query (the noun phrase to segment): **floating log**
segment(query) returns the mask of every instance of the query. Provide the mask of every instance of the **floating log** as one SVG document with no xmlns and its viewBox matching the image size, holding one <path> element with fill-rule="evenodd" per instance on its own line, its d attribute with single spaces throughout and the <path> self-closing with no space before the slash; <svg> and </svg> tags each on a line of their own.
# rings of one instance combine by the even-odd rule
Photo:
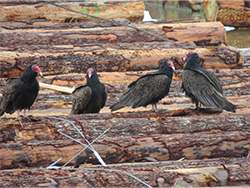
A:
<svg viewBox="0 0 250 188">
<path fill-rule="evenodd" d="M 77 169 L 65 168 L 61 170 L 37 169 L 24 169 L 0 170 L 0 180 L 3 187 L 66 187 L 145 187 L 147 186 L 127 174 L 128 173 L 138 178 L 152 187 L 186 187 L 190 186 L 197 187 L 226 187 L 230 186 L 245 187 L 249 186 L 250 174 L 250 164 L 249 159 L 241 158 L 236 158 L 232 159 L 226 158 L 221 158 L 217 159 L 195 160 L 174 161 L 143 163 L 141 163 L 110 165 L 104 168 L 100 166 L 83 166 Z"/>
<path fill-rule="evenodd" d="M 0 6 L 0 13 L 1 11 L 0 21 L 3 22 L 10 21 L 27 20 L 45 18 L 52 21 L 56 23 L 61 23 L 75 21 L 84 21 L 93 20 L 93 18 L 81 15 L 50 4 L 45 3 L 41 3 L 33 1 L 28 3 L 20 4 L 16 4 L 6 1 L 5 4 Z M 143 1 L 115 1 L 111 1 L 105 2 L 101 1 L 94 3 L 85 2 L 80 1 L 76 2 L 59 2 L 54 2 L 55 4 L 77 11 L 106 19 L 128 18 L 132 21 L 137 21 L 142 20 L 143 16 L 143 11 L 145 10 L 145 6 Z"/>
</svg>

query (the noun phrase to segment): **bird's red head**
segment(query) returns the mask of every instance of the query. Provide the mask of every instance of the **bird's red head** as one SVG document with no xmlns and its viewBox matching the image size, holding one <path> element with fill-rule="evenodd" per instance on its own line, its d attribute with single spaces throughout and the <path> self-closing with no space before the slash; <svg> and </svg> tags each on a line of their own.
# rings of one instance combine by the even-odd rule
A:
<svg viewBox="0 0 250 188">
<path fill-rule="evenodd" d="M 89 75 L 89 79 L 94 73 L 96 71 L 92 68 L 89 68 L 87 71 L 88 77 Z"/>
<path fill-rule="evenodd" d="M 191 52 L 187 53 L 183 59 L 184 63 L 193 53 L 194 52 Z"/>
<path fill-rule="evenodd" d="M 32 65 L 32 68 L 31 66 L 32 71 L 37 73 L 41 75 L 42 77 L 43 75 L 43 74 L 39 67 L 36 65 Z"/>
<path fill-rule="evenodd" d="M 165 63 L 174 70 L 175 70 L 175 68 L 174 63 L 170 60 L 169 60 Z"/>
</svg>

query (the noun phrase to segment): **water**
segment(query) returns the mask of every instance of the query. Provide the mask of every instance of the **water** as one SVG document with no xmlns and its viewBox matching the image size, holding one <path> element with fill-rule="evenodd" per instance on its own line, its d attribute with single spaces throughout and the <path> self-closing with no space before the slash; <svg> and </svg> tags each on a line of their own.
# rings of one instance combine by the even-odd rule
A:
<svg viewBox="0 0 250 188">
<path fill-rule="evenodd" d="M 250 28 L 245 28 L 241 29 L 237 28 L 235 30 L 229 31 L 227 33 L 227 45 L 229 46 L 233 46 L 239 48 L 249 48 L 250 46 Z"/>
<path fill-rule="evenodd" d="M 144 4 L 146 5 L 146 10 L 144 14 L 144 21 L 148 20 L 148 21 L 152 20 L 156 21 L 157 20 L 161 21 L 166 20 L 193 20 L 208 21 L 204 12 L 205 11 L 195 11 L 195 12 L 188 6 L 187 1 L 180 1 L 178 5 L 175 1 L 168 1 L 171 2 L 167 5 L 163 5 L 163 1 L 159 1 L 149 2 L 148 1 Z M 232 46 L 238 48 L 250 48 L 250 28 L 230 28 L 234 30 L 231 30 L 227 31 L 228 27 L 224 28 L 227 32 L 226 34 L 227 40 L 227 44 L 228 46 Z"/>
</svg>

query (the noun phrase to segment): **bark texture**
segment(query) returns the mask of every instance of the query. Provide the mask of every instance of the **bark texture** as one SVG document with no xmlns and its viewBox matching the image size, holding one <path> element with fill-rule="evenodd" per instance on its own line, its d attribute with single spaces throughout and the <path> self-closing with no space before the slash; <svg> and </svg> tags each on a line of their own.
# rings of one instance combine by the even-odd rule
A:
<svg viewBox="0 0 250 188">
<path fill-rule="evenodd" d="M 85 21 L 92 20 L 94 19 L 77 13 L 71 12 L 60 7 L 54 6 L 53 5 L 37 1 L 31 1 L 23 2 L 23 4 L 19 4 L 17 1 L 11 2 L 6 1 L 6 4 L 2 4 L 0 7 L 1 14 L 0 19 L 1 22 L 12 21 L 38 19 L 45 18 L 52 21 L 56 23 L 61 23 L 75 21 Z M 84 3 L 83 1 L 50 1 L 48 1 L 67 8 L 72 10 L 77 11 L 106 19 L 115 19 L 123 17 L 134 21 L 143 18 L 143 13 L 145 6 L 143 1 L 130 1 L 124 2 L 120 1 L 111 1 L 105 2 L 101 1 L 92 3 L 88 2 Z"/>
<path fill-rule="evenodd" d="M 71 169 L 57 170 L 36 169 L 30 170 L 26 169 L 12 170 L 4 170 L 0 171 L 0 180 L 3 187 L 38 187 L 42 186 L 49 187 L 87 187 L 147 187 L 135 179 L 121 172 L 122 171 L 134 175 L 152 187 L 172 187 L 175 183 L 175 186 L 184 187 L 190 186 L 197 187 L 208 187 L 248 186 L 250 177 L 250 171 L 249 169 L 250 163 L 249 159 L 239 158 L 230 159 L 228 158 L 221 158 L 219 159 L 193 160 L 183 161 L 171 161 L 151 163 L 141 163 L 110 165 L 103 170 L 101 166 L 89 167 L 83 166 L 78 169 L 72 170 Z"/>
</svg>

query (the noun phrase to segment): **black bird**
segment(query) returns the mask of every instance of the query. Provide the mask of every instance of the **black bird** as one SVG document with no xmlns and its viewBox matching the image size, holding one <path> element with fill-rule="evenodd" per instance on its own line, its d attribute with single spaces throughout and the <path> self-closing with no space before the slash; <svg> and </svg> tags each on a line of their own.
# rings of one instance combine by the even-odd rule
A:
<svg viewBox="0 0 250 188">
<path fill-rule="evenodd" d="M 20 111 L 24 109 L 24 116 L 26 116 L 26 109 L 30 109 L 30 108 L 34 102 L 38 94 L 39 90 L 39 84 L 36 78 L 38 72 L 41 76 L 43 74 L 42 73 L 40 69 L 37 65 L 29 65 L 25 70 L 23 74 L 19 77 L 10 78 L 8 79 L 4 88 L 3 95 L 0 105 L 0 115 L 1 117 L 4 113 L 8 113 L 13 114 L 16 110 L 17 112 L 18 119 L 20 116 Z"/>
<path fill-rule="evenodd" d="M 181 87 L 185 93 L 189 98 L 191 98 L 192 102 L 195 103 L 197 109 L 199 108 L 201 104 L 204 106 L 220 108 L 222 108 L 226 110 L 231 112 L 235 112 L 236 107 L 226 99 L 222 87 L 218 78 L 215 74 L 207 70 L 202 69 L 200 66 L 200 59 L 198 54 L 196 53 L 189 52 L 183 59 L 188 61 L 187 62 L 183 72 L 182 73 L 182 85 Z"/>
<path fill-rule="evenodd" d="M 72 96 L 72 104 L 73 102 L 71 113 L 72 114 L 94 113 L 99 113 L 99 112 L 104 106 L 106 102 L 107 98 L 107 91 L 104 84 L 100 82 L 100 81 L 96 72 L 93 68 L 89 68 L 86 75 L 87 83 L 83 85 L 80 86 L 73 91 Z"/>
<path fill-rule="evenodd" d="M 175 69 L 173 62 L 167 59 L 163 61 L 163 62 L 160 69 L 158 71 L 154 72 L 147 73 L 147 74 L 142 76 L 135 81 L 131 83 L 128 85 L 128 89 L 122 94 L 118 102 L 110 107 L 111 111 L 115 111 L 122 108 L 126 106 L 131 106 L 132 108 L 136 108 L 142 106 L 146 107 L 148 104 L 152 104 L 152 108 L 153 110 L 157 109 L 157 102 L 166 96 L 169 92 L 173 74 L 173 70 Z"/>
</svg>

